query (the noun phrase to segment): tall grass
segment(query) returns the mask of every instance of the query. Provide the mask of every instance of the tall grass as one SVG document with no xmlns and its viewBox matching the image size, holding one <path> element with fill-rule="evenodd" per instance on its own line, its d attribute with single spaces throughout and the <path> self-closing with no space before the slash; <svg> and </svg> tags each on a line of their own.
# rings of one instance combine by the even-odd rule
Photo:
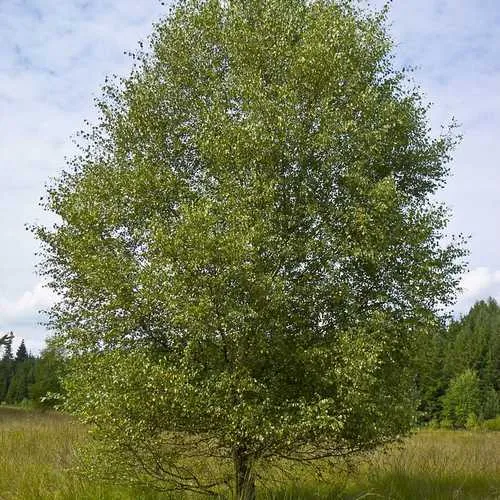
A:
<svg viewBox="0 0 500 500">
<path fill-rule="evenodd" d="M 422 431 L 398 445 L 374 454 L 369 461 L 360 461 L 356 470 L 349 474 L 338 471 L 327 473 L 320 482 L 311 475 L 308 469 L 294 470 L 294 476 L 285 475 L 281 478 L 263 476 L 259 491 L 259 498 L 273 500 L 298 499 L 357 499 L 372 498 L 434 500 L 459 499 L 500 499 L 500 433 L 495 432 L 441 431 Z M 85 429 L 69 417 L 52 412 L 36 412 L 0 407 L 0 500 L 28 499 L 95 500 L 154 500 L 185 497 L 178 494 L 174 496 L 88 481 L 73 474 L 70 469 L 75 460 L 75 449 L 86 437 Z"/>
<path fill-rule="evenodd" d="M 69 471 L 75 459 L 75 451 L 78 445 L 85 437 L 85 429 L 69 417 L 55 412 L 37 412 L 20 409 L 0 407 L 0 500 L 31 500 L 46 499 L 69 500 L 120 500 L 125 499 L 136 500 L 154 500 L 164 497 L 150 493 L 86 481 Z"/>
<path fill-rule="evenodd" d="M 359 472 L 350 488 L 353 493 L 370 495 L 374 498 L 443 500 L 448 499 L 500 499 L 500 433 L 457 431 L 421 431 L 398 447 L 394 447 L 384 453 L 378 453 L 370 464 Z"/>
</svg>

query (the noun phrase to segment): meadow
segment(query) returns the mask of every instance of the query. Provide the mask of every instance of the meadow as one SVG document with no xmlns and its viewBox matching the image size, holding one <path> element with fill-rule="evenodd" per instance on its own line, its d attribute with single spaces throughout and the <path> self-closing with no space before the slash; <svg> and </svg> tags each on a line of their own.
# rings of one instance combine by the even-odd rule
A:
<svg viewBox="0 0 500 500">
<path fill-rule="evenodd" d="M 267 500 L 302 499 L 366 499 L 370 498 L 443 500 L 450 499 L 500 499 L 500 432 L 476 431 L 422 430 L 399 444 L 374 454 L 370 459 L 361 461 L 351 474 L 338 472 L 325 476 L 322 482 L 312 478 L 308 470 L 300 471 L 295 481 L 289 478 L 282 483 L 274 478 L 264 478 L 258 490 L 258 498 Z M 86 439 L 86 430 L 70 417 L 53 412 L 40 412 L 0 406 L 0 500 L 22 499 L 121 500 L 156 500 L 182 497 L 94 482 L 77 476 L 71 471 L 78 445 Z"/>
</svg>

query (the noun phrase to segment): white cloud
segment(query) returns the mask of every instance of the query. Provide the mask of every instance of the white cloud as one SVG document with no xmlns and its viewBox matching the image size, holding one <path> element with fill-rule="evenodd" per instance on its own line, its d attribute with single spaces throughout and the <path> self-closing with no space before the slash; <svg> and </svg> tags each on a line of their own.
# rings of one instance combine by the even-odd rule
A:
<svg viewBox="0 0 500 500">
<path fill-rule="evenodd" d="M 33 289 L 25 292 L 16 299 L 12 300 L 0 298 L 0 324 L 7 323 L 15 323 L 22 320 L 27 317 L 32 317 L 37 315 L 40 310 L 44 310 L 52 306 L 56 300 L 56 294 L 41 282 L 35 285 Z"/>
<path fill-rule="evenodd" d="M 48 310 L 57 300 L 57 296 L 42 282 L 37 282 L 33 288 L 22 293 L 15 299 L 0 297 L 0 333 L 12 331 L 15 335 L 14 342 L 14 348 L 17 348 L 21 339 L 25 340 L 28 350 L 35 353 L 43 349 L 46 331 L 40 326 L 46 318 L 42 311 Z"/>
<path fill-rule="evenodd" d="M 50 177 L 58 175 L 65 164 L 64 156 L 73 156 L 75 149 L 70 138 L 82 127 L 85 118 L 92 120 L 96 116 L 92 97 L 98 93 L 106 75 L 114 74 L 123 75 L 129 72 L 131 61 L 123 51 L 136 50 L 138 41 L 150 34 L 152 23 L 168 10 L 156 0 L 138 2 L 134 0 L 85 1 L 49 0 L 0 0 L 0 144 L 0 233 L 2 237 L 0 248 L 0 331 L 13 330 L 16 336 L 25 339 L 27 346 L 36 349 L 42 346 L 46 331 L 40 323 L 45 318 L 36 311 L 48 307 L 53 299 L 49 291 L 41 286 L 34 274 L 37 246 L 31 234 L 23 229 L 26 223 L 51 223 L 51 219 L 39 209 L 38 202 Z"/>
<path fill-rule="evenodd" d="M 483 300 L 489 297 L 500 298 L 500 270 L 493 270 L 486 267 L 477 267 L 472 269 L 462 277 L 460 285 L 462 289 L 456 308 L 458 312 L 466 313 L 473 303 L 479 300 Z"/>
</svg>

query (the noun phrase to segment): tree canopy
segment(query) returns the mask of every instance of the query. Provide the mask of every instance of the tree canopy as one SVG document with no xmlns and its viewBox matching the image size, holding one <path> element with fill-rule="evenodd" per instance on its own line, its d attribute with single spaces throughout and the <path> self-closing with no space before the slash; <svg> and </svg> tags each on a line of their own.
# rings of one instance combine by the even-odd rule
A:
<svg viewBox="0 0 500 500">
<path fill-rule="evenodd" d="M 386 31 L 386 13 L 361 10 L 354 2 L 321 0 L 188 0 L 179 2 L 169 16 L 156 25 L 147 47 L 134 56 L 137 64 L 129 78 L 107 82 L 98 103 L 100 120 L 81 135 L 81 152 L 49 188 L 44 206 L 59 217 L 53 228 L 34 228 L 44 245 L 43 271 L 62 300 L 52 309 L 51 324 L 60 343 L 71 358 L 67 406 L 93 425 L 104 460 L 94 473 L 149 483 L 160 489 L 188 489 L 211 493 L 234 477 L 238 498 L 253 498 L 259 467 L 272 465 L 276 457 L 290 461 L 335 457 L 373 448 L 409 430 L 415 410 L 413 356 L 417 340 L 435 327 L 440 309 L 452 301 L 463 254 L 461 243 L 445 239 L 447 209 L 431 200 L 444 183 L 455 138 L 452 130 L 433 138 L 420 93 L 392 62 L 392 43 Z M 206 464 L 214 458 L 228 466 L 217 478 Z M 188 460 L 203 455 L 207 461 Z"/>
</svg>

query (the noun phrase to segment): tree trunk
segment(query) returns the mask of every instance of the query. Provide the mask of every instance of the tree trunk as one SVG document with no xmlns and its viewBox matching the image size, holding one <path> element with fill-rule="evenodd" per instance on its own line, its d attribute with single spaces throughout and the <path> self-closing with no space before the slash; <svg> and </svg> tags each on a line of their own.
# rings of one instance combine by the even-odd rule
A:
<svg viewBox="0 0 500 500">
<path fill-rule="evenodd" d="M 251 458 L 244 447 L 237 447 L 234 452 L 235 481 L 236 485 L 236 500 L 255 500 L 256 496 L 255 479 L 252 469 L 252 462 Z"/>
</svg>

